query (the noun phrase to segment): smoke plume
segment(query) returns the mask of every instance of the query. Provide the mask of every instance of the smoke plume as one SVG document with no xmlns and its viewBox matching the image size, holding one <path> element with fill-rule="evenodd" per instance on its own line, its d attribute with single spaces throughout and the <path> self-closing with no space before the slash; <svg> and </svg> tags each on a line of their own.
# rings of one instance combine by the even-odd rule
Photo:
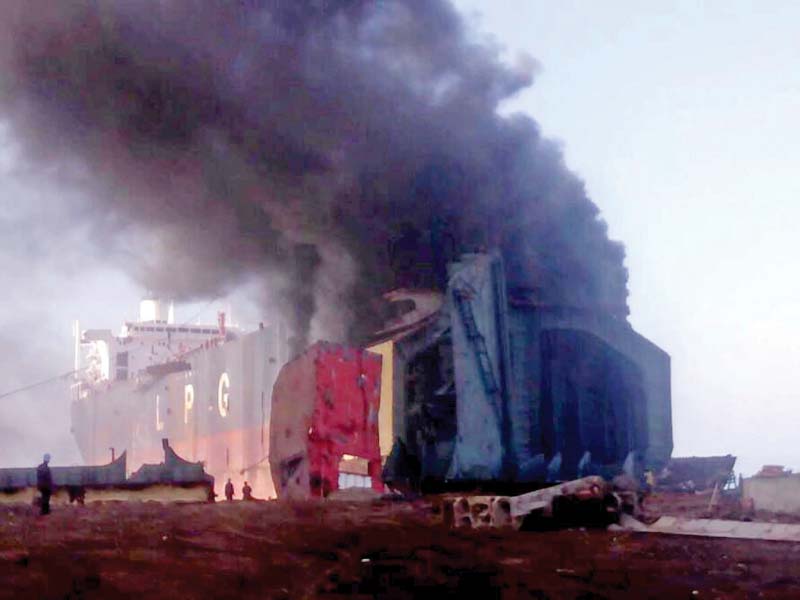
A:
<svg viewBox="0 0 800 600">
<path fill-rule="evenodd" d="M 442 286 L 445 263 L 462 251 L 495 246 L 502 248 L 512 284 L 536 288 L 543 302 L 602 308 L 622 317 L 627 315 L 627 276 L 622 245 L 609 240 L 605 226 L 579 179 L 565 168 L 558 146 L 542 137 L 534 120 L 524 116 L 500 117 L 498 105 L 532 83 L 531 70 L 502 63 L 498 50 L 480 41 L 446 0 L 339 1 L 107 0 L 6 0 L 0 8 L 0 116 L 9 122 L 27 165 L 81 187 L 91 208 L 80 215 L 93 223 L 90 236 L 102 248 L 125 255 L 124 267 L 150 289 L 181 299 L 212 296 L 246 279 L 263 277 L 265 301 L 280 307 L 302 343 L 310 336 L 346 337 L 375 326 L 372 298 L 397 285 Z"/>
</svg>

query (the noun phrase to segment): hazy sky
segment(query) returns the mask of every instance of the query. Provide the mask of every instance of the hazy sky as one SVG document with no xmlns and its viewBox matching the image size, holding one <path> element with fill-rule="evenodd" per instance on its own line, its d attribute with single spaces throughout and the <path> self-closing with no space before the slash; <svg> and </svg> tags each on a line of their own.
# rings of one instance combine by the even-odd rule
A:
<svg viewBox="0 0 800 600">
<path fill-rule="evenodd" d="M 116 332 L 124 321 L 137 319 L 139 299 L 148 292 L 132 281 L 126 272 L 124 260 L 108 261 L 89 240 L 89 232 L 74 215 L 78 191 L 65 186 L 56 187 L 42 177 L 32 177 L 16 154 L 14 141 L 7 130 L 0 126 L 0 281 L 3 301 L 0 316 L 0 347 L 5 352 L 0 359 L 0 394 L 69 372 L 73 367 L 72 323 L 77 319 L 82 328 L 110 328 Z M 44 451 L 52 453 L 54 465 L 79 464 L 82 460 L 70 430 L 70 378 L 65 378 L 27 391 L 0 398 L 0 466 L 27 466 L 38 463 Z M 205 322 L 215 322 L 217 309 L 231 311 L 228 298 L 177 306 L 176 317 L 178 323 L 198 317 Z M 257 326 L 252 304 L 238 294 L 232 299 L 238 310 L 233 311 L 233 320 Z"/>
<path fill-rule="evenodd" d="M 800 162 L 799 2 L 685 2 L 589 1 L 458 0 L 472 21 L 507 48 L 510 60 L 520 50 L 536 58 L 540 66 L 535 84 L 508 108 L 533 114 L 547 135 L 563 141 L 567 163 L 584 178 L 591 197 L 600 207 L 613 235 L 626 243 L 630 282 L 631 323 L 672 355 L 675 455 L 733 453 L 741 456 L 737 467 L 749 473 L 767 461 L 800 467 L 798 365 L 800 361 L 800 281 L 797 276 Z"/>
<path fill-rule="evenodd" d="M 794 262 L 800 245 L 797 234 L 800 138 L 800 71 L 796 67 L 800 49 L 797 33 L 799 2 L 549 2 L 530 0 L 457 0 L 475 26 L 506 48 L 509 61 L 522 51 L 539 63 L 535 84 L 504 109 L 529 113 L 539 122 L 545 134 L 563 141 L 567 162 L 585 181 L 591 197 L 600 207 L 614 237 L 626 243 L 632 325 L 672 355 L 675 455 L 734 453 L 740 457 L 738 468 L 748 473 L 771 461 L 799 468 L 797 371 L 800 319 L 797 309 L 800 287 Z M 6 293 L 4 324 L 23 323 L 37 343 L 31 348 L 59 347 L 48 355 L 54 374 L 70 368 L 70 318 L 80 318 L 86 326 L 114 326 L 135 315 L 139 291 L 122 273 L 68 251 L 57 280 L 42 281 L 23 264 L 4 264 Z M 38 459 L 39 448 L 51 443 L 59 449 L 57 464 L 78 460 L 68 430 L 68 404 L 51 400 L 45 408 L 22 396 L 0 403 L 0 426 L 23 416 L 34 421 L 46 416 L 63 424 L 61 437 L 36 438 L 18 452 L 0 456 L 23 465 Z M 0 222 L 10 222 L 14 206 L 38 194 L 52 194 L 54 207 L 62 191 L 42 190 L 18 178 L 8 140 L 0 140 Z M 30 237 L 32 250 L 68 248 L 69 231 L 62 236 Z M 53 308 L 47 315 L 31 314 L 25 296 L 47 297 Z M 24 374 L 5 382 L 6 389 L 25 382 Z M 0 238 L 0 251 L 12 242 Z"/>
</svg>

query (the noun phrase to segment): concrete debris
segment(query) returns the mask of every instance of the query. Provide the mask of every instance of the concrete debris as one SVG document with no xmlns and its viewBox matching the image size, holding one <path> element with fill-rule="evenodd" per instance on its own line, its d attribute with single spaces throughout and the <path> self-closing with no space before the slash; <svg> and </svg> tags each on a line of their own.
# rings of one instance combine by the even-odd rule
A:
<svg viewBox="0 0 800 600">
<path fill-rule="evenodd" d="M 590 476 L 517 496 L 458 496 L 446 499 L 444 514 L 445 521 L 456 527 L 482 528 L 487 527 L 520 529 L 533 518 L 561 524 L 594 523 L 617 519 L 616 512 L 630 503 L 628 499 L 615 493 L 609 483 L 599 476 Z"/>
</svg>

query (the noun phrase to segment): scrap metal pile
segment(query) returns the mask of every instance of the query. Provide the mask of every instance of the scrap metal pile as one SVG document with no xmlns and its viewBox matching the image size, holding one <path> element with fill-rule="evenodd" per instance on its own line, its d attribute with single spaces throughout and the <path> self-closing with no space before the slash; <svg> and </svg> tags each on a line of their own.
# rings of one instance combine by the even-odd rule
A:
<svg viewBox="0 0 800 600">
<path fill-rule="evenodd" d="M 76 503 L 80 504 L 104 501 L 206 502 L 214 499 L 214 479 L 205 472 L 202 464 L 187 461 L 178 456 L 170 446 L 167 439 L 163 439 L 164 461 L 158 464 L 145 464 L 126 478 L 127 455 L 124 453 L 107 465 L 93 466 L 51 467 L 54 489 L 53 504 Z M 0 504 L 35 503 L 38 496 L 36 488 L 36 468 L 1 468 L 0 473 Z"/>
<path fill-rule="evenodd" d="M 716 486 L 722 488 L 733 479 L 733 470 L 737 457 L 730 455 L 723 456 L 691 457 L 683 457 L 671 458 L 659 474 L 658 479 L 659 486 L 665 489 L 685 491 L 706 490 L 712 489 Z"/>
</svg>

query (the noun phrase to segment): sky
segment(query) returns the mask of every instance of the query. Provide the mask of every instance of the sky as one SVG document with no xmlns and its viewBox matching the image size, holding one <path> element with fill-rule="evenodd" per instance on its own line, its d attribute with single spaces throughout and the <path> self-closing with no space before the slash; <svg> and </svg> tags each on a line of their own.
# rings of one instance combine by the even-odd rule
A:
<svg viewBox="0 0 800 600">
<path fill-rule="evenodd" d="M 735 453 L 739 458 L 736 468 L 748 475 L 766 463 L 800 467 L 798 365 L 800 361 L 800 280 L 797 275 L 800 170 L 800 71 L 796 68 L 800 47 L 795 25 L 800 19 L 800 4 L 793 2 L 670 2 L 666 3 L 511 0 L 457 0 L 471 22 L 504 48 L 509 61 L 522 52 L 537 59 L 538 71 L 534 84 L 503 108 L 508 112 L 521 111 L 533 115 L 546 135 L 561 140 L 568 165 L 581 176 L 609 226 L 611 236 L 626 243 L 632 325 L 672 355 L 674 456 Z"/>
<path fill-rule="evenodd" d="M 88 231 L 72 215 L 71 208 L 81 200 L 68 186 L 55 187 L 42 178 L 31 178 L 17 158 L 16 145 L 8 130 L 0 128 L 0 282 L 2 286 L 2 309 L 0 313 L 0 346 L 5 352 L 0 361 L 0 466 L 28 466 L 37 464 L 45 450 L 51 454 L 55 465 L 82 464 L 82 459 L 70 430 L 70 377 L 62 378 L 20 393 L 5 394 L 67 373 L 73 369 L 74 352 L 73 323 L 77 320 L 81 329 L 106 328 L 117 332 L 125 320 L 138 318 L 139 300 L 149 293 L 126 273 L 124 260 L 109 260 L 90 243 Z M 230 296 L 176 305 L 176 322 L 215 323 L 217 310 L 227 311 L 235 323 L 249 329 L 256 328 L 259 319 L 245 289 L 233 290 Z"/>
<path fill-rule="evenodd" d="M 537 61 L 535 83 L 503 107 L 503 112 L 525 111 L 537 120 L 546 136 L 560 140 L 568 165 L 581 176 L 615 239 L 626 243 L 632 325 L 672 355 L 674 456 L 735 453 L 739 458 L 737 469 L 748 475 L 767 462 L 800 468 L 796 430 L 800 424 L 795 378 L 800 348 L 799 281 L 794 272 L 800 244 L 797 237 L 800 142 L 800 71 L 795 67 L 800 45 L 796 32 L 800 3 L 680 2 L 661 3 L 512 0 L 456 0 L 482 39 L 489 35 L 512 62 L 521 54 Z M 32 363 L 40 350 L 55 374 L 71 368 L 71 321 L 78 318 L 84 326 L 117 328 L 124 319 L 134 317 L 142 291 L 122 270 L 69 251 L 70 231 L 54 238 L 31 236 L 32 254 L 43 244 L 64 254 L 58 280 L 44 280 L 21 264 L 4 263 L 6 308 L 4 324 L 13 321 L 30 329 Z M 80 460 L 68 431 L 68 402 L 55 399 L 55 387 L 49 400 L 23 395 L 0 401 L 0 427 L 23 416 L 32 421 L 48 418 L 64 424 L 58 436 L 31 434 L 35 442 L 2 458 L 15 464 L 36 464 L 40 447 L 56 448 L 54 464 L 69 464 Z M 67 194 L 68 190 L 48 190 L 16 175 L 12 140 L 0 129 L 0 224 L 13 218 L 15 204 L 42 194 Z M 216 308 L 228 308 L 226 299 L 211 304 L 179 307 L 178 319 L 196 315 L 202 307 L 212 319 Z M 33 315 L 25 296 L 48 297 L 52 311 Z M 30 381 L 21 373 L 5 380 L 2 391 Z M 0 250 L 11 241 L 0 237 Z"/>
</svg>

